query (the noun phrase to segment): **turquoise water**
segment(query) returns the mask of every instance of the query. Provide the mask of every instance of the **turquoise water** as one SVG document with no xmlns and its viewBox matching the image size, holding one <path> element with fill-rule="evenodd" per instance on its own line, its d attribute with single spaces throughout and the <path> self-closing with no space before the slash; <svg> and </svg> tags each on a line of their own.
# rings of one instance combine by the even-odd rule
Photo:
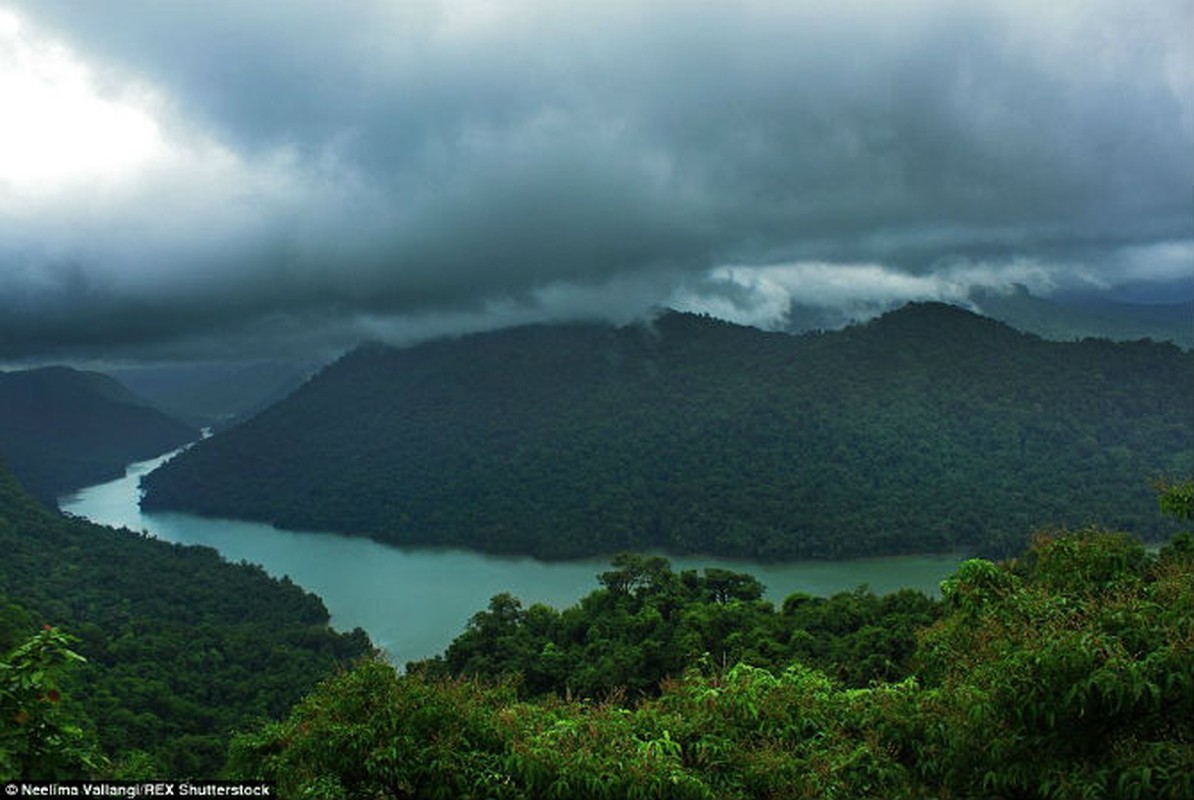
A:
<svg viewBox="0 0 1194 800">
<path fill-rule="evenodd" d="M 59 499 L 63 511 L 101 524 L 146 532 L 164 541 L 212 546 L 230 561 L 258 563 L 276 577 L 286 576 L 323 599 L 338 630 L 362 627 L 397 665 L 441 653 L 474 613 L 486 607 L 493 594 L 509 591 L 528 605 L 539 602 L 563 609 L 598 586 L 596 575 L 609 567 L 604 558 L 545 563 L 529 558 L 495 556 L 454 549 L 401 548 L 337 534 L 282 531 L 262 523 L 204 518 L 173 512 L 143 513 L 138 505 L 138 480 L 169 456 L 131 465 L 124 478 L 87 488 Z M 940 581 L 954 570 L 961 559 L 947 556 L 916 556 L 832 562 L 806 561 L 775 564 L 701 557 L 671 557 L 675 570 L 716 566 L 754 574 L 767 588 L 767 597 L 777 602 L 796 590 L 822 596 L 866 584 L 880 594 L 906 587 L 936 593 Z"/>
</svg>

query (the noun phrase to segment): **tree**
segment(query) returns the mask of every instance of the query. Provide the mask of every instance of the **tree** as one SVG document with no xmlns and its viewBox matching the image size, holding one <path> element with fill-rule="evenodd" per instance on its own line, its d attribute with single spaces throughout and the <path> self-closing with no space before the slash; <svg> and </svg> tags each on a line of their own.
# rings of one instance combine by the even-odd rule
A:
<svg viewBox="0 0 1194 800">
<path fill-rule="evenodd" d="M 664 585 L 668 579 L 674 577 L 667 559 L 660 556 L 649 556 L 637 553 L 620 553 L 611 560 L 611 565 L 615 569 L 599 574 L 598 581 L 615 594 L 629 593 L 633 594 L 658 588 Z"/>
<path fill-rule="evenodd" d="M 1180 481 L 1158 481 L 1155 486 L 1159 493 L 1159 504 L 1162 511 L 1167 514 L 1189 522 L 1194 520 L 1194 479 L 1187 479 Z"/>
<path fill-rule="evenodd" d="M 63 677 L 71 666 L 85 660 L 69 647 L 74 639 L 54 627 L 48 625 L 11 651 L 0 662 L 0 780 L 29 779 L 69 779 L 95 773 L 103 763 L 88 722 L 73 704 L 68 702 L 60 687 Z"/>
<path fill-rule="evenodd" d="M 705 568 L 705 583 L 711 599 L 715 602 L 723 604 L 732 600 L 753 601 L 761 599 L 764 591 L 763 584 L 755 577 L 746 573 L 738 573 L 721 568 Z"/>
<path fill-rule="evenodd" d="M 1168 553 L 1155 558 L 1122 535 L 1085 531 L 1043 536 L 1014 564 L 969 560 L 943 588 L 947 614 L 919 635 L 918 676 L 852 688 L 804 662 L 766 669 L 744 663 L 718 668 L 701 659 L 636 702 L 519 698 L 511 683 L 397 673 L 382 662 L 367 662 L 326 682 L 279 721 L 236 739 L 231 775 L 276 780 L 284 796 L 323 798 L 673 798 L 848 798 L 1013 797 L 1029 800 L 1194 798 L 1194 651 L 1189 646 L 1194 607 L 1194 561 Z M 825 607 L 828 628 L 841 628 L 835 617 L 865 619 L 870 605 L 892 613 L 860 628 L 852 657 L 863 672 L 895 620 L 909 621 L 935 612 L 935 606 L 907 592 L 873 604 L 859 591 L 816 604 L 795 596 L 785 617 L 815 617 Z M 628 623 L 658 622 L 654 594 L 622 597 L 615 610 L 638 609 Z M 696 599 L 692 613 L 731 614 L 751 604 Z M 614 643 L 607 667 L 633 666 L 634 650 Z"/>
</svg>

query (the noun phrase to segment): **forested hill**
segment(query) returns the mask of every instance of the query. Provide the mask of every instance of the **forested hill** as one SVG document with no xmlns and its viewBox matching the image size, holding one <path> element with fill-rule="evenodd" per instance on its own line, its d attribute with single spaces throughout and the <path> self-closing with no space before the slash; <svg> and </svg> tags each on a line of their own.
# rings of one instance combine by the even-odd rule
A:
<svg viewBox="0 0 1194 800">
<path fill-rule="evenodd" d="M 49 367 L 24 371 L 0 372 L 0 451 L 22 484 L 45 504 L 53 506 L 59 493 L 122 475 L 126 464 L 157 455 L 196 439 L 198 431 L 156 410 L 109 376 L 62 367 Z"/>
<path fill-rule="evenodd" d="M 270 521 L 285 527 L 339 530 L 403 544 L 445 544 L 556 557 L 652 548 L 763 558 L 832 557 L 975 547 L 997 555 L 1020 549 L 1039 525 L 1100 523 L 1145 535 L 1165 531 L 1148 480 L 1189 471 L 1194 450 L 1194 354 L 1153 342 L 1048 342 L 960 309 L 938 304 L 915 304 L 844 331 L 793 337 L 680 313 L 666 313 L 647 326 L 534 326 L 397 349 L 370 345 L 345 356 L 284 401 L 241 426 L 206 440 L 146 478 L 145 506 Z"/>
<path fill-rule="evenodd" d="M 43 747 L 66 751 L 72 739 L 95 740 L 116 773 L 128 778 L 215 776 L 224 762 L 228 740 L 235 730 L 285 711 L 294 701 L 337 668 L 372 651 L 365 633 L 336 634 L 322 602 L 288 580 L 273 580 L 259 566 L 226 563 L 213 548 L 176 545 L 66 517 L 42 507 L 23 491 L 0 459 L 0 662 L 0 712 L 5 712 L 0 723 L 0 781 L 17 777 L 47 777 L 48 765 L 36 764 L 31 773 L 9 771 L 26 755 L 18 745 L 28 738 Z M 44 697 L 21 698 L 42 680 L 41 668 L 25 676 L 3 660 L 12 647 L 45 626 L 54 626 L 79 639 L 73 646 L 85 659 L 61 688 L 64 701 L 49 718 L 40 716 Z M 55 777 L 83 777 L 82 768 L 71 767 Z M 52 728 L 51 717 L 64 715 Z"/>
</svg>

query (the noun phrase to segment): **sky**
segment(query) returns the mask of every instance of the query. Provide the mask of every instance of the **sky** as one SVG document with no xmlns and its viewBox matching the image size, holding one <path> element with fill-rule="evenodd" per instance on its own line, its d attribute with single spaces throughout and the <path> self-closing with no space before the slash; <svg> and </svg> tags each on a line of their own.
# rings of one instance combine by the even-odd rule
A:
<svg viewBox="0 0 1194 800">
<path fill-rule="evenodd" d="M 624 322 L 666 305 L 781 328 L 792 305 L 854 309 L 883 307 L 914 299 L 964 300 L 975 287 L 1000 291 L 1020 283 L 1038 294 L 1173 285 L 1194 275 L 1194 9 L 1189 0 L 833 0 L 607 0 L 577 4 L 555 0 L 211 0 L 162 3 L 157 0 L 0 0 L 0 361 L 161 360 L 320 354 L 370 339 L 399 342 L 525 322 L 583 318 Z"/>
</svg>

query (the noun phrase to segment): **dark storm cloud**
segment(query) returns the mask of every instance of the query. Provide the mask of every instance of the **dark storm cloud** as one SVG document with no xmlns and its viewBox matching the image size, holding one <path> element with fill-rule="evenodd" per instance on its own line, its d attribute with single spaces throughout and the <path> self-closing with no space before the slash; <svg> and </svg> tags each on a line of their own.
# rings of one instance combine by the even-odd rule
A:
<svg viewBox="0 0 1194 800">
<path fill-rule="evenodd" d="M 87 4 L 41 0 L 15 6 L 40 32 L 65 43 L 91 65 L 100 88 L 143 82 L 165 99 L 156 108 L 165 136 L 195 157 L 140 183 L 115 203 L 68 202 L 0 224 L 0 344 L 11 356 L 41 348 L 210 342 L 224 334 L 238 341 L 347 341 L 363 333 L 415 335 L 541 316 L 626 313 L 680 296 L 737 295 L 760 275 L 795 299 L 814 299 L 834 274 L 878 285 L 909 278 L 1022 277 L 1026 260 L 1055 284 L 1071 278 L 1108 284 L 1149 272 L 1141 253 L 1166 252 L 1162 273 L 1189 256 L 1194 136 L 1189 3 L 981 3 L 935 0 L 883 3 L 250 2 Z M 754 277 L 723 281 L 727 265 Z"/>
</svg>

